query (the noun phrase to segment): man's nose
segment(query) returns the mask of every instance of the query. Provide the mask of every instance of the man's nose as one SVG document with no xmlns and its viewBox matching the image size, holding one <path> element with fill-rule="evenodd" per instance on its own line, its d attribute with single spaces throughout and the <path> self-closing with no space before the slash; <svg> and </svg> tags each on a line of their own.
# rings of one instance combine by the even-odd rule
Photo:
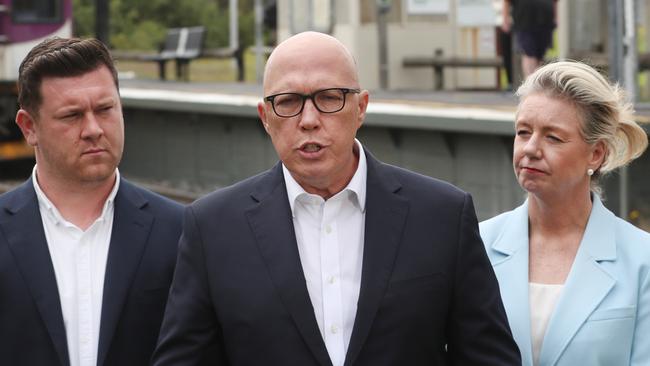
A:
<svg viewBox="0 0 650 366">
<path fill-rule="evenodd" d="M 320 113 L 316 107 L 312 99 L 305 99 L 305 102 L 300 118 L 299 124 L 301 128 L 310 130 L 311 129 L 318 128 L 320 124 Z"/>
<path fill-rule="evenodd" d="M 103 130 L 98 119 L 96 115 L 92 111 L 87 113 L 84 117 L 83 125 L 81 133 L 81 138 L 93 139 L 97 138 L 103 134 Z"/>
</svg>

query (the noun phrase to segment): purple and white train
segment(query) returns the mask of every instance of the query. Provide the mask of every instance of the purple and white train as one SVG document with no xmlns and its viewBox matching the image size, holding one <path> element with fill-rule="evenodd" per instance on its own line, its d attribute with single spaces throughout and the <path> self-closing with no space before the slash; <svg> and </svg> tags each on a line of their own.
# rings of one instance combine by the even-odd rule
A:
<svg viewBox="0 0 650 366">
<path fill-rule="evenodd" d="M 23 58 L 31 48 L 47 37 L 56 35 L 68 38 L 72 33 L 72 0 L 0 0 L 0 80 L 16 80 L 18 67 Z"/>
<path fill-rule="evenodd" d="M 0 0 L 0 161 L 18 159 L 33 155 L 32 149 L 25 145 L 21 135 L 14 122 L 16 110 L 16 81 L 20 63 L 31 48 L 46 38 L 52 36 L 70 37 L 72 33 L 72 0 Z"/>
</svg>

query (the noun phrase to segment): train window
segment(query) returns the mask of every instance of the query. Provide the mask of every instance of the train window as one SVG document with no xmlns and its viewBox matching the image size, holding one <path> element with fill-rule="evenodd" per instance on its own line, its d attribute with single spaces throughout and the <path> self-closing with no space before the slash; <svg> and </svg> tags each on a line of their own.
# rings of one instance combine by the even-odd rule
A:
<svg viewBox="0 0 650 366">
<path fill-rule="evenodd" d="M 11 9 L 13 21 L 16 23 L 48 23 L 61 21 L 62 5 L 62 0 L 14 0 Z"/>
</svg>

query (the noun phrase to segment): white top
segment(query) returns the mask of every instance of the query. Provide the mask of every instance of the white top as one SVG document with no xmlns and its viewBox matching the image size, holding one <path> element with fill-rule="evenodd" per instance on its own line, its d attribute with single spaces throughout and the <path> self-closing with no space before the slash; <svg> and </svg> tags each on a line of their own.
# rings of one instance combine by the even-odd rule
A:
<svg viewBox="0 0 650 366">
<path fill-rule="evenodd" d="M 105 203 L 100 217 L 85 231 L 64 219 L 39 186 L 35 166 L 32 176 L 37 197 L 44 230 L 56 278 L 67 341 L 70 366 L 96 366 L 103 294 L 104 277 L 109 245 L 113 226 L 114 200 L 119 187 L 120 175 L 116 168 L 116 182 Z"/>
<path fill-rule="evenodd" d="M 564 284 L 543 284 L 529 282 L 529 299 L 531 319 L 531 333 L 533 357 L 533 365 L 537 366 L 544 337 L 550 318 L 553 313 L 558 300 L 561 296 Z"/>
<path fill-rule="evenodd" d="M 307 287 L 318 325 L 333 366 L 343 366 L 356 315 L 360 287 L 364 238 L 367 167 L 365 155 L 359 141 L 354 140 L 359 153 L 359 161 L 357 169 L 349 184 L 341 191 L 326 201 L 320 196 L 307 193 L 293 178 L 283 164 L 283 170 L 289 201 L 291 208 L 298 249 Z"/>
</svg>

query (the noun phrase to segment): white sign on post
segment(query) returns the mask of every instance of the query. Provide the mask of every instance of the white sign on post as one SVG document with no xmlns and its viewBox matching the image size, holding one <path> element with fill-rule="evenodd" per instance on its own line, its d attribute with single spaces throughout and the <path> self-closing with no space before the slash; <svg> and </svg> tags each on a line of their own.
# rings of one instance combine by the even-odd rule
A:
<svg viewBox="0 0 650 366">
<path fill-rule="evenodd" d="M 456 0 L 457 25 L 461 27 L 495 26 L 497 19 L 496 11 L 494 7 L 493 0 Z"/>
<path fill-rule="evenodd" d="M 407 12 L 414 15 L 419 14 L 449 14 L 449 0 L 408 0 L 407 5 Z"/>
</svg>

